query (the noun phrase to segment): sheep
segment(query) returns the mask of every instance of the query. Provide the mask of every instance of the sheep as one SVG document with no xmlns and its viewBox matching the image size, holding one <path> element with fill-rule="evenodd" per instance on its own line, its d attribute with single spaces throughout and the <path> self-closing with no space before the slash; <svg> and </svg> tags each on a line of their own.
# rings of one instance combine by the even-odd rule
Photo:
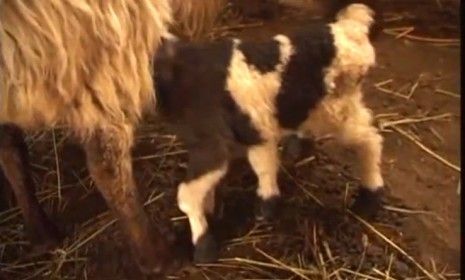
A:
<svg viewBox="0 0 465 280">
<path fill-rule="evenodd" d="M 159 230 L 152 229 L 149 219 L 142 207 L 133 177 L 130 154 L 134 128 L 145 113 L 153 108 L 156 100 L 153 93 L 152 60 L 163 34 L 167 33 L 172 22 L 172 10 L 179 11 L 181 5 L 189 5 L 181 14 L 176 13 L 175 17 L 182 26 L 181 31 L 195 22 L 196 32 L 208 29 L 219 12 L 218 0 L 119 0 L 65 0 L 61 1 L 39 0 L 18 0 L 14 1 L 0 1 L 0 166 L 14 192 L 25 222 L 25 227 L 33 244 L 46 250 L 58 245 L 60 237 L 54 225 L 41 208 L 34 194 L 34 189 L 24 137 L 24 133 L 40 129 L 48 129 L 58 126 L 64 127 L 81 142 L 86 153 L 89 171 L 98 188 L 118 219 L 142 273 L 159 273 L 169 264 L 170 254 L 169 246 Z"/>
<path fill-rule="evenodd" d="M 329 24 L 313 24 L 290 36 L 280 34 L 267 41 L 253 42 L 234 39 L 208 43 L 186 43 L 172 36 L 165 37 L 155 60 L 155 85 L 158 104 L 157 111 L 188 149 L 189 159 L 186 178 L 178 186 L 178 208 L 188 216 L 194 249 L 194 261 L 198 263 L 214 261 L 217 255 L 217 245 L 208 227 L 207 216 L 213 214 L 215 202 L 215 187 L 227 172 L 230 159 L 239 156 L 246 157 L 258 179 L 257 195 L 260 201 L 260 219 L 271 220 L 276 212 L 280 196 L 277 178 L 279 162 L 277 145 L 281 138 L 293 133 L 302 137 L 332 134 L 338 142 L 357 152 L 361 169 L 361 178 L 362 187 L 352 207 L 359 214 L 374 214 L 380 208 L 384 184 L 381 172 L 382 138 L 372 123 L 372 113 L 362 102 L 362 82 L 368 71 L 375 63 L 375 51 L 369 40 L 369 29 L 373 22 L 373 10 L 362 4 L 351 4 L 337 13 L 336 21 Z"/>
</svg>

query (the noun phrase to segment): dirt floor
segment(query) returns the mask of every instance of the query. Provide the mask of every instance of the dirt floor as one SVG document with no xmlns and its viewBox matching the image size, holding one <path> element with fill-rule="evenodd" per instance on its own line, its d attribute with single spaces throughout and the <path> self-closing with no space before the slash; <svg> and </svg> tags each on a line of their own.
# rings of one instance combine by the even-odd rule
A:
<svg viewBox="0 0 465 280">
<path fill-rule="evenodd" d="M 236 163 L 218 190 L 218 216 L 214 229 L 222 245 L 219 263 L 195 267 L 187 263 L 167 279 L 408 279 L 460 279 L 460 196 L 458 192 L 460 156 L 460 50 L 456 40 L 441 40 L 431 44 L 431 38 L 459 38 L 459 12 L 456 5 L 448 5 L 448 1 L 419 0 L 403 1 L 383 1 L 384 30 L 374 42 L 379 62 L 365 85 L 366 101 L 376 116 L 376 122 L 385 137 L 383 167 L 388 189 L 385 208 L 378 218 L 369 224 L 358 219 L 345 210 L 359 184 L 353 170 L 353 154 L 332 144 L 330 140 L 318 141 L 313 149 L 306 149 L 297 159 L 284 161 L 279 180 L 286 202 L 274 224 L 258 224 L 254 219 L 255 188 L 256 179 L 247 164 L 241 161 Z M 61 248 L 47 256 L 33 257 L 22 229 L 22 222 L 15 207 L 0 212 L 0 279 L 124 279 L 144 279 L 138 272 L 117 226 L 88 176 L 82 151 L 58 131 L 35 134 L 28 138 L 39 197 L 66 237 Z M 181 145 L 171 136 L 166 134 L 158 122 L 152 120 L 143 124 L 138 133 L 134 156 L 136 178 L 147 199 L 147 208 L 154 222 L 170 218 L 180 239 L 176 250 L 181 257 L 189 254 L 187 221 L 176 207 L 176 187 L 184 175 L 186 154 Z M 257 27 L 247 26 L 233 30 L 232 34 L 245 38 L 264 38 L 277 32 L 289 32 L 309 19 L 305 15 L 288 10 L 282 17 Z M 391 28 L 414 26 L 414 30 L 398 39 L 389 32 L 403 32 Z"/>
</svg>

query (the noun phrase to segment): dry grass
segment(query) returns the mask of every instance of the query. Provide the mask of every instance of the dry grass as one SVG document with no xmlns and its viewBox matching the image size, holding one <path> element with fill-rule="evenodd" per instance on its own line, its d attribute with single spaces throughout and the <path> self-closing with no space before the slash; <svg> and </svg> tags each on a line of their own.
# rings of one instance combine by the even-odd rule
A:
<svg viewBox="0 0 465 280">
<path fill-rule="evenodd" d="M 395 36 L 396 39 L 404 38 L 416 41 L 437 44 L 444 46 L 460 46 L 461 39 L 457 38 L 436 38 L 416 35 L 410 34 L 415 31 L 415 27 L 411 26 L 407 26 L 408 27 L 385 28 L 384 33 Z"/>
<path fill-rule="evenodd" d="M 357 265 L 347 263 L 333 249 L 335 240 L 321 233 L 321 225 L 316 224 L 308 226 L 304 252 L 293 249 L 291 255 L 283 249 L 289 240 L 302 240 L 302 236 L 296 235 L 299 231 L 285 236 L 271 225 L 256 224 L 244 234 L 225 240 L 222 246 L 236 254 L 246 248 L 249 253 L 220 259 L 218 263 L 203 265 L 196 268 L 191 273 L 200 273 L 204 279 L 227 279 L 228 275 L 250 275 L 243 279 L 401 279 L 405 279 L 394 269 L 393 262 L 399 262 L 397 254 L 403 256 L 417 268 L 418 276 L 410 279 L 457 279 L 458 275 L 443 271 L 432 271 L 428 270 L 391 239 L 380 232 L 372 225 L 349 212 L 352 217 L 351 225 L 359 223 L 378 236 L 387 244 L 384 248 L 385 265 L 369 266 L 363 264 L 371 259 L 364 252 L 370 242 L 365 234 L 361 241 L 363 248 L 362 257 L 355 255 Z M 0 271 L 12 279 L 34 279 L 38 278 L 63 279 L 80 279 L 85 275 L 89 260 L 86 255 L 90 248 L 99 245 L 99 236 L 111 234 L 109 228 L 115 228 L 116 221 L 109 212 L 105 211 L 78 225 L 73 234 L 65 239 L 62 248 L 56 250 L 47 256 L 29 258 L 19 251 L 16 259 L 0 253 Z M 28 243 L 22 233 L 20 216 L 17 209 L 13 208 L 0 213 L 1 252 L 6 252 L 15 246 L 27 251 Z M 171 136 L 160 133 L 154 136 L 162 149 L 150 155 L 136 156 L 136 162 L 147 164 L 154 169 L 173 168 L 164 165 L 170 158 L 174 162 L 179 162 L 179 157 L 186 152 Z M 51 205 L 56 209 L 63 209 L 67 207 L 67 194 L 70 190 L 85 187 L 86 192 L 93 189 L 87 175 L 83 172 L 74 185 L 65 183 L 60 187 L 61 197 L 57 193 L 57 175 L 52 176 L 55 187 L 47 187 L 38 194 L 43 205 Z M 295 206 L 303 209 L 309 205 L 325 208 L 323 200 L 311 191 L 302 180 L 283 167 L 284 175 L 297 186 L 302 197 Z M 51 132 L 50 146 L 56 148 L 47 161 L 54 168 L 43 172 L 52 174 L 57 171 L 54 161 L 64 162 L 60 156 L 64 143 L 59 136 L 54 140 Z M 162 201 L 171 198 L 157 188 L 148 193 L 145 204 L 150 213 Z M 393 206 L 387 206 L 388 211 L 400 212 L 405 215 L 430 214 L 424 211 L 416 211 Z M 170 215 L 174 223 L 186 223 L 185 217 Z M 317 159 L 306 157 L 302 162 L 310 165 Z M 37 136 L 32 136 L 30 143 L 33 144 Z M 173 275 L 168 279 L 178 279 L 179 276 Z M 153 133 L 151 127 L 142 129 Z M 142 132 L 140 139 L 147 139 Z M 301 227 L 298 223 L 296 216 L 296 226 Z M 40 139 L 48 139 L 41 135 Z"/>
</svg>

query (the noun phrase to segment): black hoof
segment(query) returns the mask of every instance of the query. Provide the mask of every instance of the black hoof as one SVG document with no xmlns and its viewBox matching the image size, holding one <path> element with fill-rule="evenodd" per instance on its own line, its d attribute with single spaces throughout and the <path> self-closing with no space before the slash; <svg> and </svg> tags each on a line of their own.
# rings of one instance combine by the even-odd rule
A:
<svg viewBox="0 0 465 280">
<path fill-rule="evenodd" d="M 206 233 L 199 238 L 196 245 L 195 244 L 194 259 L 194 263 L 198 264 L 205 263 L 210 263 L 215 262 L 218 258 L 218 247 L 217 243 L 212 234 L 208 233 Z"/>
<path fill-rule="evenodd" d="M 259 221 L 272 222 L 275 217 L 276 217 L 279 207 L 279 205 L 281 201 L 280 196 L 274 196 L 270 198 L 265 200 L 261 200 L 259 204 L 259 210 L 255 218 Z"/>
<path fill-rule="evenodd" d="M 379 188 L 373 191 L 366 188 L 360 188 L 360 189 L 351 208 L 353 212 L 364 218 L 374 218 L 381 210 L 383 205 L 382 200 L 384 193 L 384 188 Z"/>
</svg>

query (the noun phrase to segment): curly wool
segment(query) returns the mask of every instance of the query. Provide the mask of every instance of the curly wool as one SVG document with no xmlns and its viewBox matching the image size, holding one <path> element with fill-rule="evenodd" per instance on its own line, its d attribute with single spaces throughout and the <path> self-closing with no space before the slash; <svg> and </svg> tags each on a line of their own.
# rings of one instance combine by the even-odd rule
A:
<svg viewBox="0 0 465 280">
<path fill-rule="evenodd" d="M 49 128 L 58 125 L 70 127 L 77 134 L 83 136 L 109 124 L 133 124 L 140 118 L 145 108 L 153 107 L 154 99 L 151 69 L 151 59 L 159 43 L 161 36 L 166 33 L 171 21 L 171 8 L 168 0 L 18 0 L 14 1 L 0 1 L 0 123 L 14 123 L 25 129 Z"/>
<path fill-rule="evenodd" d="M 176 20 L 174 23 L 174 29 L 177 33 L 185 36 L 190 39 L 200 39 L 206 32 L 212 28 L 220 12 L 226 7 L 227 1 L 225 0 L 196 0 L 192 1 L 180 0 L 170 0 L 173 11 L 173 15 Z"/>
</svg>

